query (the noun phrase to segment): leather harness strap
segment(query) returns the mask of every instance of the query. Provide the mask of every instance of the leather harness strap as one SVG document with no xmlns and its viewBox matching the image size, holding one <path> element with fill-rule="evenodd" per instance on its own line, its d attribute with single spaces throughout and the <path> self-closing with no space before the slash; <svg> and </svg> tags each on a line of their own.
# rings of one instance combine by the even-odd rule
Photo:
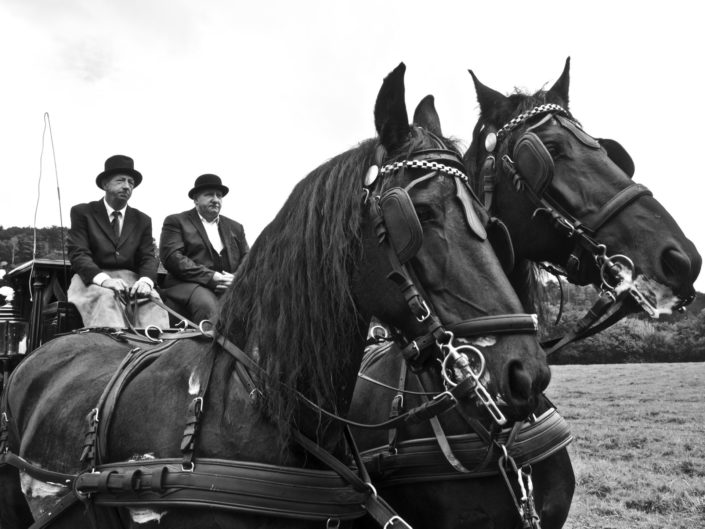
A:
<svg viewBox="0 0 705 529">
<path fill-rule="evenodd" d="M 470 472 L 457 458 L 453 452 L 438 418 L 436 417 L 431 417 L 429 421 L 440 449 L 449 464 L 458 472 L 466 474 Z M 425 389 L 419 375 L 415 375 L 420 388 Z M 427 402 L 428 400 L 428 396 L 422 394 L 420 397 L 422 401 Z M 402 365 L 406 365 L 405 361 Z"/>
<path fill-rule="evenodd" d="M 182 443 L 183 460 L 165 459 L 99 464 L 99 458 L 106 456 L 107 431 L 114 406 L 122 389 L 135 375 L 176 342 L 170 341 L 146 351 L 130 350 L 111 379 L 90 416 L 89 443 L 84 451 L 90 470 L 76 475 L 46 471 L 7 451 L 0 456 L 0 464 L 10 464 L 43 481 L 62 483 L 73 487 L 74 493 L 63 498 L 52 516 L 42 519 L 32 529 L 44 527 L 79 499 L 88 501 L 91 514 L 97 516 L 92 507 L 147 506 L 212 507 L 228 511 L 247 512 L 289 518 L 316 520 L 347 520 L 357 518 L 368 512 L 384 527 L 401 529 L 409 527 L 376 493 L 363 466 L 358 465 L 366 479 L 360 478 L 345 465 L 297 432 L 293 434 L 299 443 L 335 471 L 319 471 L 246 462 L 194 458 L 194 448 L 202 406 L 214 361 L 215 349 L 209 350 L 199 369 L 204 372 L 200 393 L 191 403 L 188 422 Z M 218 342 L 241 364 L 260 369 L 245 353 L 222 336 Z M 354 442 L 350 435 L 349 442 L 355 452 Z"/>
<path fill-rule="evenodd" d="M 364 504 L 369 493 L 368 489 L 356 490 L 335 472 L 278 466 L 259 463 L 203 458 L 198 458 L 193 470 L 184 470 L 180 459 L 166 459 L 110 464 L 98 466 L 95 473 L 85 472 L 76 477 L 74 488 L 81 498 L 89 494 L 96 507 L 206 507 L 233 512 L 243 512 L 280 517 L 324 521 L 331 518 L 343 520 L 355 519 L 365 514 Z"/>
<path fill-rule="evenodd" d="M 595 303 L 583 317 L 575 323 L 571 329 L 563 336 L 547 340 L 541 342 L 541 346 L 545 349 L 546 356 L 550 356 L 569 344 L 593 335 L 609 327 L 624 317 L 629 312 L 624 303 L 628 295 L 627 291 L 620 293 L 616 298 L 609 293 L 602 291 L 598 299 Z"/>
<path fill-rule="evenodd" d="M 85 463 L 92 468 L 101 462 L 103 458 L 107 456 L 107 448 L 108 430 L 117 401 L 124 388 L 134 376 L 150 364 L 165 351 L 175 344 L 175 341 L 168 341 L 154 348 L 142 350 L 138 348 L 131 350 L 125 357 L 105 388 L 96 406 L 90 413 L 88 417 L 89 427 L 80 461 Z"/>
<path fill-rule="evenodd" d="M 488 445 L 477 433 L 446 436 L 453 453 L 465 467 L 474 469 L 470 474 L 460 473 L 450 466 L 447 459 L 439 449 L 436 437 L 406 440 L 397 443 L 397 454 L 389 454 L 386 445 L 363 451 L 361 457 L 378 486 L 385 487 L 394 485 L 497 475 L 498 469 L 490 465 L 480 465 L 486 460 Z M 542 460 L 568 445 L 573 439 L 567 424 L 555 409 L 551 409 L 536 419 L 533 423 L 527 422 L 521 423 L 513 433 L 514 428 L 503 429 L 496 437 L 495 441 L 500 445 L 504 445 L 519 467 L 531 464 Z"/>
<path fill-rule="evenodd" d="M 397 392 L 393 398 L 389 415 L 390 420 L 394 419 L 402 413 L 404 408 L 404 392 L 406 384 L 406 379 L 408 371 L 408 363 L 404 361 L 400 363 L 400 373 L 397 388 Z M 390 453 L 394 453 L 396 449 L 396 445 L 399 432 L 397 427 L 389 428 L 388 437 L 389 449 Z"/>
</svg>

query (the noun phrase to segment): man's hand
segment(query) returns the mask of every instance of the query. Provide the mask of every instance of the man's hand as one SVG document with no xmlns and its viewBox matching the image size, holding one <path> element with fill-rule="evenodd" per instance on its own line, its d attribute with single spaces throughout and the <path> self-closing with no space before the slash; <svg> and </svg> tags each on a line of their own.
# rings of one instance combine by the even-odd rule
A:
<svg viewBox="0 0 705 529">
<path fill-rule="evenodd" d="M 140 279 L 134 283 L 130 291 L 130 296 L 145 297 L 149 296 L 152 291 L 151 285 L 146 281 Z"/>
<path fill-rule="evenodd" d="M 103 281 L 100 286 L 106 288 L 111 289 L 117 292 L 124 292 L 128 287 L 124 280 L 117 278 L 110 278 Z"/>
<path fill-rule="evenodd" d="M 226 291 L 233 281 L 234 275 L 230 273 L 226 272 L 218 273 L 220 272 L 215 272 L 213 278 L 216 283 L 215 292 L 220 294 Z"/>
</svg>

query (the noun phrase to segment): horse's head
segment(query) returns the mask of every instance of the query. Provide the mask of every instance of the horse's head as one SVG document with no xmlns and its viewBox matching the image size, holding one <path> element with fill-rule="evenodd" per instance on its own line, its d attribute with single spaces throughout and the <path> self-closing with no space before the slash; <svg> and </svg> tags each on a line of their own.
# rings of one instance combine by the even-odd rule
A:
<svg viewBox="0 0 705 529">
<path fill-rule="evenodd" d="M 562 75 L 549 90 L 541 90 L 532 95 L 517 93 L 506 96 L 482 84 L 472 72 L 481 114 L 465 162 L 476 189 L 484 195 L 485 203 L 495 216 L 501 218 L 509 228 L 517 255 L 533 261 L 549 261 L 565 269 L 571 281 L 580 284 L 637 284 L 633 291 L 646 295 L 641 306 L 660 309 L 659 304 L 678 306 L 693 300 L 695 282 L 701 267 L 701 258 L 691 241 L 686 238 L 673 218 L 645 187 L 633 182 L 634 164 L 625 149 L 613 140 L 593 138 L 586 133 L 569 111 L 569 58 Z"/>
<path fill-rule="evenodd" d="M 437 114 L 427 98 L 419 107 L 410 126 L 404 99 L 404 65 L 400 64 L 384 81 L 375 106 L 375 122 L 380 140 L 371 146 L 371 167 L 365 179 L 362 219 L 362 256 L 355 273 L 353 292 L 359 309 L 366 318 L 374 316 L 394 327 L 398 332 L 407 358 L 419 363 L 440 353 L 445 357 L 447 370 L 462 380 L 469 372 L 447 356 L 466 353 L 473 373 L 478 374 L 486 360 L 486 369 L 481 378 L 493 397 L 498 396 L 509 404 L 513 417 L 525 416 L 533 410 L 538 395 L 547 385 L 550 377 L 544 354 L 539 347 L 535 335 L 535 323 L 531 316 L 525 315 L 487 238 L 485 226 L 476 209 L 479 205 L 468 185 L 458 153 L 452 142 L 443 137 Z M 470 341 L 476 340 L 483 335 L 482 347 L 464 349 Z"/>
</svg>

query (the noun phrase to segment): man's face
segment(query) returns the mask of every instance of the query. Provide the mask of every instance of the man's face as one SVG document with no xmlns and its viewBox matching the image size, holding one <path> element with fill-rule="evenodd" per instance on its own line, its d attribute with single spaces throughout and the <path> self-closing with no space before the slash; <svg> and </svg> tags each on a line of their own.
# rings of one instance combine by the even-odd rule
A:
<svg viewBox="0 0 705 529">
<path fill-rule="evenodd" d="M 125 175 L 117 174 L 103 180 L 103 188 L 106 194 L 106 201 L 110 204 L 121 204 L 124 206 L 130 198 L 133 190 L 135 186 L 133 177 Z"/>
<path fill-rule="evenodd" d="M 205 189 L 196 195 L 194 199 L 195 206 L 199 214 L 208 221 L 213 221 L 218 216 L 222 206 L 222 200 L 223 196 L 222 191 L 215 189 Z"/>
</svg>

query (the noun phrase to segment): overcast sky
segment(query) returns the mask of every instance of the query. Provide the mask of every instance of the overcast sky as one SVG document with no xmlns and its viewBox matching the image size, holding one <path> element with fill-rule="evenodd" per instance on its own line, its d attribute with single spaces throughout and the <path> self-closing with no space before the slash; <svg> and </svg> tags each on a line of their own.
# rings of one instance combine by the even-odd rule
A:
<svg viewBox="0 0 705 529">
<path fill-rule="evenodd" d="M 383 77 L 401 61 L 407 64 L 406 84 L 409 113 L 425 94 L 434 94 L 445 134 L 468 141 L 478 113 L 469 67 L 484 83 L 506 94 L 517 87 L 533 91 L 554 82 L 571 55 L 571 110 L 593 136 L 617 138 L 631 153 L 637 165 L 636 180 L 650 188 L 700 250 L 704 251 L 702 162 L 705 110 L 702 101 L 705 40 L 698 2 L 582 2 L 498 1 L 355 1 L 97 0 L 0 0 L 0 53 L 2 68 L 0 138 L 2 197 L 0 225 L 33 225 L 39 189 L 38 227 L 60 224 L 56 179 L 48 136 L 42 165 L 40 161 L 45 111 L 51 118 L 64 223 L 73 204 L 98 199 L 102 194 L 93 181 L 110 154 L 129 154 L 145 178 L 129 203 L 152 216 L 156 238 L 166 215 L 193 207 L 186 194 L 199 174 L 218 173 L 231 188 L 222 213 L 243 223 L 250 243 L 274 216 L 296 182 L 325 160 L 374 135 L 373 105 Z M 695 285 L 705 291 L 705 277 Z"/>
</svg>

